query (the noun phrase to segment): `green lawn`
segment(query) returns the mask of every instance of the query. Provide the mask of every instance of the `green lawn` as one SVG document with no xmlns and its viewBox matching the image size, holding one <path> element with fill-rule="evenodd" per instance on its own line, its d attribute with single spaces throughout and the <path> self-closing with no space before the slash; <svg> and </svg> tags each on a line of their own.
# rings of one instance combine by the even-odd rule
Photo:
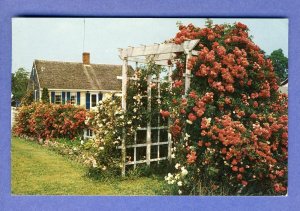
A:
<svg viewBox="0 0 300 211">
<path fill-rule="evenodd" d="M 41 146 L 35 143 L 16 138 L 12 138 L 12 178 L 11 182 L 12 188 L 12 194 L 23 195 L 153 195 L 162 194 L 162 186 L 164 181 L 152 178 L 142 177 L 135 179 L 126 179 L 124 180 L 112 179 L 108 182 L 102 182 L 93 180 L 85 176 L 86 170 L 83 166 Z"/>
</svg>

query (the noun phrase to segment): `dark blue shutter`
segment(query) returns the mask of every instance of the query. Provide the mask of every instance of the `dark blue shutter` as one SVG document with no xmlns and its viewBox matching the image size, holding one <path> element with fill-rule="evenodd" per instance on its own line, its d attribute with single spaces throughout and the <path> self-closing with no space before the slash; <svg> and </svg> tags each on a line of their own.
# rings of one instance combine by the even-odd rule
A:
<svg viewBox="0 0 300 211">
<path fill-rule="evenodd" d="M 51 92 L 51 103 L 54 103 L 55 101 L 55 92 Z"/>
<path fill-rule="evenodd" d="M 62 92 L 62 104 L 65 104 L 65 92 Z"/>
<path fill-rule="evenodd" d="M 103 96 L 102 93 L 98 93 L 98 101 L 101 101 Z"/>
<path fill-rule="evenodd" d="M 80 105 L 80 92 L 77 92 L 77 105 Z"/>
<path fill-rule="evenodd" d="M 90 93 L 87 92 L 86 95 L 86 109 L 90 109 Z"/>
<path fill-rule="evenodd" d="M 70 92 L 67 92 L 67 103 L 70 103 Z"/>
</svg>

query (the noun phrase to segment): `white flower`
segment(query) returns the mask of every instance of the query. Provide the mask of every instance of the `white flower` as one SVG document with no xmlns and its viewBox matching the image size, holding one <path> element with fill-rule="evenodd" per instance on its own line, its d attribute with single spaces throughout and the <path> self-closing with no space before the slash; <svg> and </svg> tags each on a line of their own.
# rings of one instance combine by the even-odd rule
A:
<svg viewBox="0 0 300 211">
<path fill-rule="evenodd" d="M 81 145 L 85 144 L 84 143 L 83 139 L 82 141 L 81 139 Z"/>
<path fill-rule="evenodd" d="M 181 196 L 182 192 L 181 189 L 180 191 L 179 189 L 178 192 Z"/>
<path fill-rule="evenodd" d="M 175 158 L 175 154 L 171 154 L 171 158 Z"/>
<path fill-rule="evenodd" d="M 121 115 L 120 118 L 123 119 L 124 119 L 124 115 Z"/>
<path fill-rule="evenodd" d="M 188 173 L 188 171 L 183 167 L 182 166 L 181 171 L 182 176 L 186 176 Z"/>
<path fill-rule="evenodd" d="M 99 147 L 99 150 L 104 150 L 104 147 Z"/>
<path fill-rule="evenodd" d="M 177 184 L 178 186 L 182 186 L 182 181 L 178 181 Z"/>
<path fill-rule="evenodd" d="M 190 136 L 189 134 L 185 133 L 185 135 L 184 140 L 188 140 Z"/>
<path fill-rule="evenodd" d="M 139 94 L 135 96 L 132 98 L 139 102 L 141 98 L 141 96 Z"/>
<path fill-rule="evenodd" d="M 132 121 L 128 121 L 127 124 L 130 124 L 128 125 L 132 124 Z"/>
<path fill-rule="evenodd" d="M 207 118 L 206 121 L 207 121 L 207 125 L 210 125 L 211 121 L 211 118 Z"/>
<path fill-rule="evenodd" d="M 189 124 L 193 124 L 193 122 L 187 119 L 186 122 Z"/>
<path fill-rule="evenodd" d="M 104 171 L 108 168 L 105 166 L 103 166 L 102 169 Z"/>
<path fill-rule="evenodd" d="M 176 162 L 175 169 L 177 169 L 181 166 L 179 165 L 181 164 L 177 163 Z"/>
<path fill-rule="evenodd" d="M 169 179 L 168 184 L 174 184 L 175 182 L 175 180 L 170 180 Z"/>
<path fill-rule="evenodd" d="M 167 176 L 165 176 L 165 180 L 168 181 L 172 180 L 173 179 L 173 175 L 170 173 L 169 172 Z M 168 184 L 172 184 L 170 183 L 168 182 Z"/>
<path fill-rule="evenodd" d="M 92 161 L 92 165 L 95 169 L 97 167 L 97 163 L 95 159 L 93 159 Z"/>
</svg>

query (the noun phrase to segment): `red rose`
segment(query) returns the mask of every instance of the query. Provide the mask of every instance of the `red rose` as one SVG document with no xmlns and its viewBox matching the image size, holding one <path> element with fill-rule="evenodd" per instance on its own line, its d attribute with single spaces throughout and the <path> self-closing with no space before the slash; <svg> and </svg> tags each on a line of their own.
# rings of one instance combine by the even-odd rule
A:
<svg viewBox="0 0 300 211">
<path fill-rule="evenodd" d="M 210 142 L 206 142 L 205 145 L 206 147 L 210 147 L 211 145 L 211 143 Z"/>
<path fill-rule="evenodd" d="M 233 166 L 232 169 L 232 171 L 236 171 L 234 172 L 238 171 L 238 167 L 237 166 Z"/>
<path fill-rule="evenodd" d="M 170 112 L 166 111 L 162 111 L 164 110 L 160 111 L 160 115 L 161 114 L 163 118 L 169 117 L 170 116 Z"/>
<path fill-rule="evenodd" d="M 238 180 L 241 180 L 243 176 L 240 174 L 238 174 L 237 177 Z"/>
<path fill-rule="evenodd" d="M 239 170 L 239 172 L 243 173 L 244 171 L 244 167 L 240 167 Z"/>
<path fill-rule="evenodd" d="M 233 159 L 231 163 L 233 165 L 237 165 L 237 160 L 235 159 Z"/>
<path fill-rule="evenodd" d="M 195 162 L 196 158 L 197 158 L 196 153 L 195 151 L 191 151 L 191 153 L 187 155 L 187 162 L 190 164 Z"/>
<path fill-rule="evenodd" d="M 203 141 L 201 140 L 198 141 L 198 146 L 201 147 L 203 146 Z"/>
<path fill-rule="evenodd" d="M 256 101 L 253 102 L 253 107 L 256 108 L 258 107 L 258 102 Z"/>
</svg>

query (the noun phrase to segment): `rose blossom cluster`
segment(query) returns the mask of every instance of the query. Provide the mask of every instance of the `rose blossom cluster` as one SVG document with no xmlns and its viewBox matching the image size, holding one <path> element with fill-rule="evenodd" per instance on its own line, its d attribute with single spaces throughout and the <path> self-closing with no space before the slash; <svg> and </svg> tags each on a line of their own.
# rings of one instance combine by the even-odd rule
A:
<svg viewBox="0 0 300 211">
<path fill-rule="evenodd" d="M 200 39 L 199 43 L 194 50 L 199 52 L 186 62 L 184 55 L 178 55 L 178 61 L 172 77 L 174 81 L 172 91 L 176 97 L 172 98 L 173 110 L 169 111 L 173 121 L 170 131 L 172 132 L 174 143 L 177 148 L 176 152 L 175 161 L 189 170 L 188 178 L 184 184 L 184 191 L 191 189 L 195 190 L 195 185 L 204 180 L 208 176 L 198 172 L 208 172 L 210 181 L 216 187 L 220 187 L 221 183 L 230 185 L 228 189 L 235 193 L 259 190 L 265 193 L 284 194 L 287 189 L 287 144 L 288 139 L 287 96 L 279 93 L 276 75 L 271 60 L 266 58 L 264 54 L 248 35 L 248 27 L 240 22 L 233 25 L 208 25 L 204 28 L 200 28 L 193 25 L 181 26 L 173 42 L 179 44 L 191 39 Z M 186 66 L 190 69 L 193 75 L 191 79 L 191 86 L 187 96 L 181 99 L 184 87 L 183 83 L 184 79 L 183 75 Z M 183 138 L 184 133 L 190 134 L 188 139 Z"/>
</svg>

